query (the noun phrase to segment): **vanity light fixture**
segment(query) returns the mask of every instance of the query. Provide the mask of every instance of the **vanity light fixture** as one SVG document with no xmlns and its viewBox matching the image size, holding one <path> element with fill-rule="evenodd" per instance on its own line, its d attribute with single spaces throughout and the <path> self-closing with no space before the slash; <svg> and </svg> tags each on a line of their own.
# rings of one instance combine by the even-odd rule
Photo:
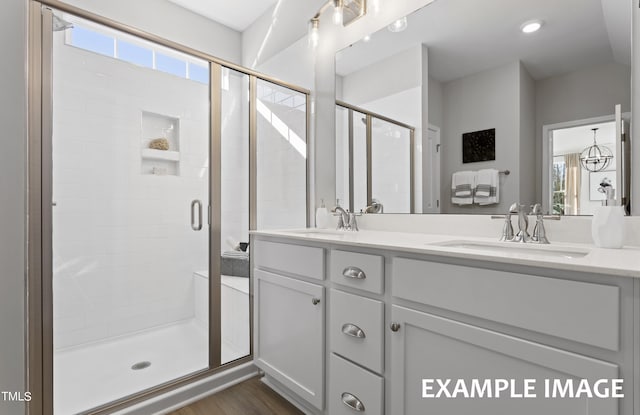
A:
<svg viewBox="0 0 640 415">
<path fill-rule="evenodd" d="M 542 27 L 543 23 L 541 20 L 532 20 L 526 22 L 521 25 L 521 31 L 526 34 L 530 34 L 536 32 Z"/>
<path fill-rule="evenodd" d="M 320 17 L 329 7 L 333 7 L 332 19 L 335 25 L 339 25 L 346 26 L 366 14 L 366 8 L 367 0 L 328 0 L 318 11 L 310 21 L 309 24 L 308 38 L 309 46 L 314 48 L 318 45 L 319 37 L 319 33 Z"/>
<path fill-rule="evenodd" d="M 397 20 L 388 26 L 388 29 L 390 32 L 397 33 L 404 31 L 407 28 L 408 24 L 407 18 L 406 16 Z"/>
<path fill-rule="evenodd" d="M 593 145 L 584 149 L 580 156 L 580 161 L 583 168 L 591 172 L 597 172 L 605 169 L 613 158 L 613 153 L 608 147 L 597 145 L 596 136 L 598 128 L 593 128 L 592 130 L 594 134 L 593 141 Z"/>
</svg>

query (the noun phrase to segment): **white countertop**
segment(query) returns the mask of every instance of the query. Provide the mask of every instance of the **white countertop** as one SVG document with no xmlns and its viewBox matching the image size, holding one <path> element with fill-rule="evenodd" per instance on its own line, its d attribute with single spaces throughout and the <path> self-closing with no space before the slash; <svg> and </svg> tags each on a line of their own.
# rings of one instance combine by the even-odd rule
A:
<svg viewBox="0 0 640 415">
<path fill-rule="evenodd" d="M 373 248 L 450 257 L 564 270 L 640 278 L 640 247 L 626 247 L 622 249 L 602 249 L 589 244 L 553 243 L 548 245 L 528 244 L 508 242 L 499 242 L 494 238 L 467 237 L 431 234 L 362 230 L 358 232 L 317 229 L 294 229 L 284 230 L 252 231 L 251 234 L 257 236 L 282 237 L 300 241 L 322 242 L 338 245 Z M 486 244 L 489 248 L 446 246 L 433 245 L 448 242 L 467 244 Z M 581 253 L 588 252 L 585 256 L 577 257 L 559 256 L 558 251 L 564 251 Z"/>
</svg>

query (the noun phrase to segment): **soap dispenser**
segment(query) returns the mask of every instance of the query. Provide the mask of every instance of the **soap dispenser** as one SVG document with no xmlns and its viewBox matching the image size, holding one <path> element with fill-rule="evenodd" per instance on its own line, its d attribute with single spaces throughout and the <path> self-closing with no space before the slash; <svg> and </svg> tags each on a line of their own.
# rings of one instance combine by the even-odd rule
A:
<svg viewBox="0 0 640 415">
<path fill-rule="evenodd" d="M 623 207 L 616 205 L 615 196 L 615 191 L 609 183 L 603 182 L 598 191 L 605 194 L 605 200 L 602 201 L 602 206 L 597 207 L 592 218 L 592 237 L 597 247 L 618 249 L 623 247 L 625 236 L 624 215 L 625 215 Z"/>
<path fill-rule="evenodd" d="M 329 213 L 324 203 L 324 199 L 321 199 L 321 205 L 316 211 L 316 228 L 325 229 L 329 227 L 330 218 Z"/>
</svg>

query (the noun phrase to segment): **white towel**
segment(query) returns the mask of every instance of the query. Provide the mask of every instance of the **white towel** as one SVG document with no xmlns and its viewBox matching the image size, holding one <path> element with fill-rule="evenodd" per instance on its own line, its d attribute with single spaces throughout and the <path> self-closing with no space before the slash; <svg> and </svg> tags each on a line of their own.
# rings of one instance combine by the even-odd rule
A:
<svg viewBox="0 0 640 415">
<path fill-rule="evenodd" d="M 470 171 L 461 171 L 453 173 L 452 177 L 451 192 L 451 203 L 459 205 L 468 205 L 473 204 L 473 195 L 476 184 L 476 172 Z"/>
<path fill-rule="evenodd" d="M 476 189 L 474 196 L 474 202 L 480 205 L 487 205 L 499 203 L 499 171 L 495 169 L 484 169 L 477 172 Z"/>
</svg>

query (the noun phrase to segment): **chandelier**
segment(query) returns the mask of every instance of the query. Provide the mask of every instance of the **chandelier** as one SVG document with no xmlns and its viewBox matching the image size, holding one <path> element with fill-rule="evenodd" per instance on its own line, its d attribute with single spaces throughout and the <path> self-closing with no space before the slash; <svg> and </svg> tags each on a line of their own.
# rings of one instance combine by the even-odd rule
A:
<svg viewBox="0 0 640 415">
<path fill-rule="evenodd" d="M 580 156 L 580 161 L 583 168 L 589 171 L 594 172 L 604 170 L 610 163 L 613 158 L 613 153 L 608 147 L 597 145 L 596 136 L 598 128 L 593 128 L 594 135 L 593 140 L 593 145 L 584 149 Z"/>
</svg>

